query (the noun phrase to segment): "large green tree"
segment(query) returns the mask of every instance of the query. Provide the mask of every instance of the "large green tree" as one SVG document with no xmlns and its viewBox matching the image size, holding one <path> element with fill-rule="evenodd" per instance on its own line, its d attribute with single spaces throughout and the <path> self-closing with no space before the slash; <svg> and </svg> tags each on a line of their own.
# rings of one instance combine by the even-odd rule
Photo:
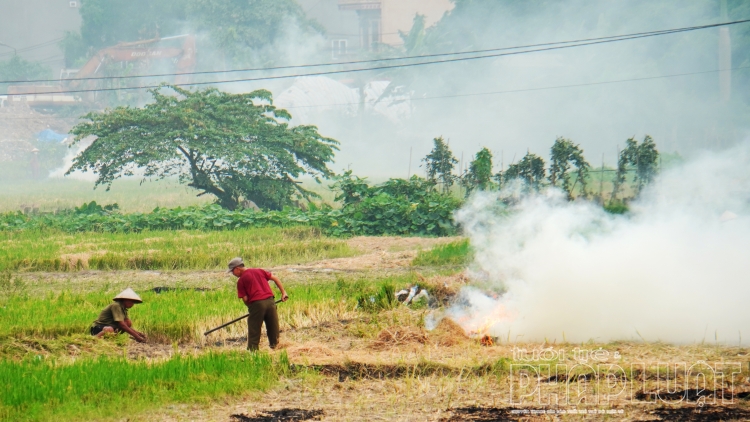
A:
<svg viewBox="0 0 750 422">
<path fill-rule="evenodd" d="M 180 31 L 187 19 L 185 1 L 169 0 L 152 1 L 146 0 L 87 0 L 82 2 L 80 10 L 81 18 L 81 27 L 79 32 L 68 32 L 61 43 L 63 49 L 65 53 L 66 65 L 71 67 L 84 62 L 97 50 L 123 42 L 150 39 L 158 36 L 175 35 Z"/>
<path fill-rule="evenodd" d="M 225 208 L 234 209 L 244 200 L 249 200 L 266 209 L 279 209 L 299 198 L 307 199 L 318 196 L 302 188 L 295 179 L 306 174 L 317 178 L 332 176 L 328 166 L 332 161 L 338 142 L 320 135 L 315 126 L 289 126 L 290 114 L 273 106 L 271 93 L 263 89 L 246 94 L 231 94 L 212 89 L 192 91 L 166 85 L 150 91 L 155 101 L 141 108 L 119 107 L 103 112 L 92 112 L 83 117 L 87 120 L 71 129 L 77 143 L 90 136 L 96 137 L 92 144 L 77 156 L 68 172 L 92 171 L 97 175 L 96 186 L 106 185 L 108 190 L 113 181 L 121 177 L 135 175 L 140 169 L 145 179 L 177 176 L 180 181 L 199 191 L 198 195 L 211 194 Z"/>
<path fill-rule="evenodd" d="M 256 60 L 263 62 L 274 61 L 276 57 L 269 57 L 262 54 L 262 48 L 273 44 L 285 34 L 285 25 L 291 23 L 301 30 L 299 35 L 304 36 L 314 32 L 322 32 L 322 27 L 313 21 L 307 19 L 301 6 L 294 0 L 190 0 L 188 10 L 188 18 L 196 25 L 197 29 L 208 31 L 213 42 L 224 54 L 229 62 L 239 65 L 247 63 L 249 58 L 260 55 Z"/>
<path fill-rule="evenodd" d="M 199 38 L 197 59 L 207 67 L 215 68 L 216 58 L 212 53 L 217 48 L 226 59 L 228 65 L 252 62 L 260 49 L 271 45 L 284 34 L 284 24 L 291 23 L 302 29 L 300 36 L 305 36 L 311 31 L 320 31 L 319 25 L 307 19 L 302 9 L 295 0 L 144 0 L 87 0 L 82 3 L 80 11 L 82 19 L 81 31 L 68 33 L 62 43 L 68 67 L 86 59 L 96 50 L 119 43 L 180 34 L 190 28 L 194 31 L 206 31 L 208 39 Z"/>
</svg>

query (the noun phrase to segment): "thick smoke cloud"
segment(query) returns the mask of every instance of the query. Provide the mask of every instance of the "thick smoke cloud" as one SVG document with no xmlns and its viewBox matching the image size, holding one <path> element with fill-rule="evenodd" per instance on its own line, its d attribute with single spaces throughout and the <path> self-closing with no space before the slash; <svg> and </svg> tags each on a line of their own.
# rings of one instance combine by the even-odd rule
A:
<svg viewBox="0 0 750 422">
<path fill-rule="evenodd" d="M 719 96 L 719 73 L 710 73 L 719 68 L 719 29 L 712 29 L 637 40 L 460 63 L 442 64 L 388 72 L 340 76 L 353 88 L 377 79 L 403 85 L 412 95 L 408 117 L 394 123 L 380 113 L 366 109 L 352 118 L 349 105 L 330 107 L 289 109 L 302 123 L 318 125 L 322 132 L 343 142 L 336 168 L 350 166 L 357 174 L 381 177 L 406 177 L 411 149 L 412 173 L 432 146 L 432 139 L 441 135 L 448 139 L 455 154 L 466 164 L 481 147 L 487 146 L 495 156 L 496 169 L 500 170 L 502 154 L 505 167 L 529 151 L 547 158 L 550 146 L 558 136 L 565 136 L 582 145 L 592 165 L 615 165 L 617 149 L 631 136 L 652 135 L 661 151 L 686 155 L 699 149 L 725 149 L 744 137 L 748 124 L 740 94 L 746 89 L 735 71 L 732 98 L 723 102 Z M 520 2 L 473 2 L 473 13 L 455 11 L 438 26 L 440 37 L 451 41 L 446 45 L 430 45 L 430 52 L 461 51 L 580 39 L 713 23 L 720 20 L 718 2 L 703 0 L 687 3 L 678 1 L 598 1 L 570 0 L 544 3 L 544 7 L 523 7 Z M 608 84 L 598 83 L 704 71 L 709 73 Z M 730 29 L 734 43 L 739 42 L 739 27 Z M 581 84 L 593 85 L 555 89 L 537 89 Z M 522 90 L 506 94 L 471 95 Z"/>
<path fill-rule="evenodd" d="M 541 194 L 522 197 L 519 202 L 507 208 L 500 205 L 497 192 L 475 195 L 457 215 L 476 252 L 472 269 L 477 286 L 463 289 L 460 301 L 447 313 L 469 330 L 483 330 L 509 341 L 605 341 L 623 339 L 677 342 L 718 341 L 737 345 L 743 335 L 749 337 L 750 260 L 746 257 L 750 246 L 750 145 L 746 144 L 722 153 L 704 153 L 688 163 L 663 173 L 631 207 L 631 214 L 622 216 L 606 214 L 598 205 L 585 201 L 568 202 L 560 191 L 549 190 Z"/>
</svg>

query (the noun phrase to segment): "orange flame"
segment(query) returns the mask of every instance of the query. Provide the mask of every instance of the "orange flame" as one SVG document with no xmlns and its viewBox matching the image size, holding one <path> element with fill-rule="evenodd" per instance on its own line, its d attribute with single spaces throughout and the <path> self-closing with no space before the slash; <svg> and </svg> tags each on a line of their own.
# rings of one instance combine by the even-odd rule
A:
<svg viewBox="0 0 750 422">
<path fill-rule="evenodd" d="M 507 320 L 511 317 L 503 305 L 499 304 L 487 315 L 483 317 L 483 321 L 480 323 L 473 321 L 476 317 L 470 316 L 458 322 L 466 329 L 469 336 L 483 336 L 487 337 L 487 334 L 492 327 L 497 323 L 503 320 Z"/>
</svg>

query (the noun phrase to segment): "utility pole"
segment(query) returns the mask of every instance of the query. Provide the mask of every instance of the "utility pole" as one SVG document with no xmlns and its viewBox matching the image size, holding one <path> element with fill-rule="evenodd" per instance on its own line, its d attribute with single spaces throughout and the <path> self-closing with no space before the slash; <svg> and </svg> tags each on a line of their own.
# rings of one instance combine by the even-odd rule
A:
<svg viewBox="0 0 750 422">
<path fill-rule="evenodd" d="M 599 199 L 604 205 L 604 153 L 602 153 L 602 171 L 599 175 Z"/>
<path fill-rule="evenodd" d="M 731 54 L 731 40 L 728 26 L 719 27 L 718 48 L 719 88 L 721 101 L 725 103 L 730 100 L 731 92 L 731 69 L 732 65 Z M 727 0 L 720 0 L 720 18 L 721 22 L 728 22 Z"/>
<path fill-rule="evenodd" d="M 411 171 L 412 155 L 412 151 L 413 147 L 410 147 L 409 159 L 408 168 L 407 179 L 408 181 L 411 175 Z"/>
</svg>

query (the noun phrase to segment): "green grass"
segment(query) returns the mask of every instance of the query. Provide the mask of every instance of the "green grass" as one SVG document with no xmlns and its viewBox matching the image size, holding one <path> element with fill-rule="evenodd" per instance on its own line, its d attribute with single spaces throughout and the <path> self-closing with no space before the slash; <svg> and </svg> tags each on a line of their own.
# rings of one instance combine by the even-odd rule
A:
<svg viewBox="0 0 750 422">
<path fill-rule="evenodd" d="M 0 232 L 0 270 L 29 271 L 61 271 L 86 269 L 109 270 L 155 270 L 214 269 L 223 268 L 227 261 L 235 256 L 242 256 L 249 266 L 267 266 L 300 263 L 324 259 L 356 255 L 344 241 L 327 238 L 314 229 L 305 227 L 283 229 L 271 228 L 208 232 L 183 230 L 133 233 L 99 233 L 91 232 L 72 234 L 57 232 Z"/>
<path fill-rule="evenodd" d="M 56 340 L 63 336 L 86 335 L 91 324 L 118 291 L 102 290 L 97 292 L 77 293 L 66 291 L 56 294 L 32 295 L 22 291 L 9 294 L 0 294 L 0 352 L 6 351 L 1 357 L 22 358 L 36 350 L 44 354 L 54 346 L 45 346 L 47 340 Z M 169 344 L 175 342 L 192 342 L 202 344 L 206 339 L 203 334 L 207 330 L 244 314 L 246 309 L 237 297 L 234 279 L 228 280 L 226 287 L 208 291 L 180 290 L 157 294 L 151 291 L 138 291 L 145 303 L 136 305 L 128 312 L 135 328 L 146 333 L 151 341 Z M 277 306 L 283 329 L 302 327 L 364 315 L 365 311 L 357 308 L 357 297 L 375 296 L 386 286 L 395 286 L 401 289 L 415 283 L 413 274 L 374 279 L 364 278 L 353 280 L 340 279 L 335 283 L 294 284 L 286 283 L 285 287 L 291 299 Z M 207 340 L 212 341 L 231 336 L 241 336 L 246 334 L 246 325 L 239 323 L 212 334 Z M 22 348 L 18 343 L 30 337 L 45 344 Z"/>
<path fill-rule="evenodd" d="M 70 364 L 59 364 L 53 359 L 29 359 L 19 362 L 0 360 L 0 420 L 21 421 L 63 419 L 90 420 L 96 418 L 128 415 L 149 408 L 177 402 L 186 403 L 213 402 L 227 396 L 235 396 L 268 389 L 276 383 L 280 372 L 290 366 L 284 353 L 276 361 L 267 354 L 233 352 L 229 353 L 209 353 L 196 356 L 175 356 L 163 362 L 129 361 L 123 358 L 89 358 L 77 360 Z"/>
<path fill-rule="evenodd" d="M 22 206 L 35 207 L 42 212 L 52 212 L 56 210 L 70 209 L 92 201 L 102 204 L 117 203 L 124 213 L 141 212 L 151 212 L 155 207 L 170 208 L 209 204 L 215 200 L 211 195 L 196 197 L 198 191 L 180 184 L 175 180 L 171 179 L 141 183 L 140 179 L 123 179 L 115 181 L 108 192 L 104 187 L 94 188 L 94 182 L 64 178 L 57 179 L 0 181 L 0 212 L 16 211 L 22 210 Z M 318 184 L 311 180 L 303 179 L 302 186 L 321 195 L 323 201 L 332 204 L 335 194 L 327 187 L 330 183 Z"/>
<path fill-rule="evenodd" d="M 0 212 L 15 211 L 21 210 L 22 206 L 35 207 L 44 213 L 64 209 L 71 209 L 85 202 L 95 201 L 102 204 L 118 203 L 123 212 L 148 212 L 157 207 L 172 207 L 208 204 L 212 200 L 209 196 L 195 197 L 197 192 L 171 180 L 141 183 L 137 180 L 119 180 L 114 183 L 111 190 L 107 191 L 102 187 L 95 189 L 93 181 L 86 181 L 66 179 L 45 179 L 41 180 L 28 180 L 0 183 Z"/>
<path fill-rule="evenodd" d="M 467 264 L 471 258 L 471 248 L 467 239 L 459 241 L 437 246 L 432 249 L 425 251 L 420 251 L 411 264 L 414 266 L 455 266 Z"/>
</svg>

